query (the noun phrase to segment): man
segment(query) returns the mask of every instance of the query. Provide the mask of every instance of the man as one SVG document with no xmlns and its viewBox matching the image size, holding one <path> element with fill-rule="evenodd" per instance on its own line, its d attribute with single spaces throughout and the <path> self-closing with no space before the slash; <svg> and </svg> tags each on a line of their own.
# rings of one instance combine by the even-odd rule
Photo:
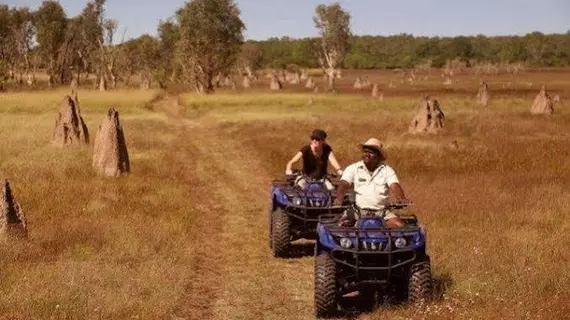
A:
<svg viewBox="0 0 570 320">
<path fill-rule="evenodd" d="M 362 160 L 347 167 L 342 176 L 337 192 L 337 198 L 334 205 L 341 205 L 345 196 L 346 190 L 352 186 L 354 187 L 356 205 L 359 210 L 358 214 L 382 214 L 387 228 L 404 227 L 404 222 L 393 213 L 383 209 L 383 206 L 387 204 L 390 192 L 397 202 L 405 203 L 409 201 L 406 197 L 394 170 L 384 163 L 386 156 L 381 143 L 378 139 L 372 138 L 360 145 L 363 153 Z M 347 225 L 349 221 L 354 222 L 358 218 L 350 216 L 355 213 L 347 210 L 341 218 L 341 225 Z"/>
<path fill-rule="evenodd" d="M 326 179 L 328 162 L 330 162 L 339 176 L 343 173 L 339 164 L 333 153 L 332 148 L 326 143 L 327 134 L 324 130 L 318 129 L 314 129 L 310 137 L 310 144 L 303 146 L 297 154 L 287 163 L 286 170 L 286 175 L 292 175 L 292 165 L 302 159 L 303 163 L 302 176 L 298 177 L 295 183 L 303 189 L 306 189 L 308 179 L 315 180 L 323 180 L 328 190 L 332 190 L 335 188 L 330 181 Z"/>
</svg>

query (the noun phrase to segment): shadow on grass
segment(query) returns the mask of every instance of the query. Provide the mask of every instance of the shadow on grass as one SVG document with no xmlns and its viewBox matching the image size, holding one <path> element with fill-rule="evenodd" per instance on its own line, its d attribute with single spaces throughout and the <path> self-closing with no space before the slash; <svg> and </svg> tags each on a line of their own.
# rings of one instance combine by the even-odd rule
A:
<svg viewBox="0 0 570 320">
<path fill-rule="evenodd" d="M 441 274 L 437 275 L 433 275 L 432 284 L 433 282 L 433 301 L 439 301 L 443 300 L 444 295 L 453 284 L 453 279 L 450 274 L 446 272 L 446 273 Z"/>
<path fill-rule="evenodd" d="M 339 303 L 341 310 L 331 318 L 337 318 L 356 319 L 365 314 L 371 313 L 381 308 L 414 308 L 414 305 L 409 304 L 406 297 L 397 293 L 387 294 L 379 291 L 379 295 L 375 300 L 373 292 L 366 292 L 362 297 L 360 293 L 343 297 Z M 433 275 L 433 292 L 431 301 L 436 302 L 443 300 L 443 296 L 449 289 L 453 283 L 453 279 L 449 273 L 445 273 L 438 275 Z"/>
<path fill-rule="evenodd" d="M 314 242 L 306 241 L 308 242 L 297 243 L 293 243 L 293 244 L 289 246 L 286 257 L 291 259 L 302 258 L 313 256 L 314 256 L 315 246 Z"/>
</svg>

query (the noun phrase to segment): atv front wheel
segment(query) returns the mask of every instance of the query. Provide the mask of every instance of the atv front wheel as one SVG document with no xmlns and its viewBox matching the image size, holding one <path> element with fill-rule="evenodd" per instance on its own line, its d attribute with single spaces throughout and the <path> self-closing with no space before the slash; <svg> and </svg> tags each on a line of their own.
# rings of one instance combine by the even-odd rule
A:
<svg viewBox="0 0 570 320">
<path fill-rule="evenodd" d="M 290 235 L 290 221 L 289 217 L 282 209 L 278 208 L 272 213 L 271 218 L 271 246 L 273 253 L 274 257 L 283 257 L 289 245 L 291 236 Z"/>
<path fill-rule="evenodd" d="M 423 262 L 415 264 L 411 267 L 408 286 L 408 301 L 413 304 L 414 303 L 419 303 L 424 302 L 430 299 L 432 294 L 432 278 L 430 262 L 426 261 L 427 262 Z"/>
<path fill-rule="evenodd" d="M 315 285 L 314 294 L 315 312 L 317 317 L 328 317 L 333 315 L 337 309 L 337 293 L 336 270 L 336 265 L 330 256 L 326 254 L 322 254 L 317 257 L 315 261 L 315 272 L 314 276 Z"/>
</svg>

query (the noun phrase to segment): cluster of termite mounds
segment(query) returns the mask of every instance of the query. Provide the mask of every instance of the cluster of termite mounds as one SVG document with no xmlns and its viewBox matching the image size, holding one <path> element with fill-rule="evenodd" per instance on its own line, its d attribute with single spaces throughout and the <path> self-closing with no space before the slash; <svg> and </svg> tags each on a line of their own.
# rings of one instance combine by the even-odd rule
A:
<svg viewBox="0 0 570 320">
<path fill-rule="evenodd" d="M 128 174 L 130 171 L 130 163 L 125 139 L 122 127 L 119 118 L 119 113 L 114 108 L 110 108 L 103 119 L 101 124 L 98 129 L 94 140 L 92 165 L 94 169 L 98 174 L 109 177 L 116 177 Z M 56 118 L 52 139 L 52 143 L 58 146 L 62 147 L 74 145 L 88 145 L 90 142 L 88 129 L 81 114 L 78 97 L 75 92 L 70 96 L 66 96 L 63 100 Z"/>
<path fill-rule="evenodd" d="M 314 94 L 320 92 L 320 89 L 316 82 L 314 77 L 310 75 L 307 70 L 298 69 L 293 71 L 289 70 L 274 70 L 268 73 L 264 76 L 269 82 L 269 90 L 274 91 L 278 91 L 283 90 L 286 85 L 292 85 L 302 87 L 313 90 Z M 338 79 L 342 78 L 342 74 L 340 70 L 336 70 L 334 73 L 334 79 Z M 322 76 L 325 81 L 329 79 L 326 74 Z M 248 88 L 251 86 L 243 84 L 243 88 Z M 244 83 L 247 81 L 244 78 Z"/>
<path fill-rule="evenodd" d="M 547 90 L 546 85 L 542 85 L 540 91 L 535 98 L 531 107 L 530 113 L 534 115 L 550 115 L 554 113 L 554 104 L 560 101 L 560 95 L 551 96 Z M 478 92 L 476 97 L 477 103 L 484 106 L 488 105 L 490 98 L 489 87 L 486 81 L 481 81 Z"/>
<path fill-rule="evenodd" d="M 442 110 L 439 101 L 425 96 L 420 102 L 418 109 L 409 127 L 408 132 L 412 134 L 429 133 L 436 133 L 440 132 L 444 129 L 445 115 Z M 531 108 L 531 114 L 536 115 L 549 115 L 554 113 L 554 103 L 560 101 L 559 94 L 553 97 L 548 93 L 545 85 L 542 85 L 541 90 L 535 98 Z M 478 90 L 476 97 L 476 102 L 483 106 L 488 106 L 490 99 L 489 86 L 486 81 L 481 81 Z M 377 89 L 374 85 L 372 96 L 376 97 L 377 93 Z"/>
<path fill-rule="evenodd" d="M 128 174 L 130 170 L 130 165 L 125 138 L 119 119 L 119 114 L 114 108 L 110 108 L 98 129 L 94 140 L 92 166 L 98 174 L 108 177 L 117 177 Z M 80 111 L 79 100 L 76 93 L 64 98 L 58 111 L 52 136 L 52 143 L 59 147 L 89 145 L 90 140 L 88 128 L 84 121 Z M 21 207 L 14 196 L 8 180 L 3 180 L 0 203 L 0 241 L 17 238 L 26 238 L 28 234 L 26 220 Z"/>
</svg>

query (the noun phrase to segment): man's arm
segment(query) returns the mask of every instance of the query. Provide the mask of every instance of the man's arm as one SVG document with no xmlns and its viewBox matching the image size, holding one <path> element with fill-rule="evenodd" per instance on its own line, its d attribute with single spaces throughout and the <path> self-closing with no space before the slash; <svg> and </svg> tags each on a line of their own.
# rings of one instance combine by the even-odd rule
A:
<svg viewBox="0 0 570 320">
<path fill-rule="evenodd" d="M 333 152 L 331 151 L 329 155 L 329 160 L 331 164 L 336 171 L 336 172 L 338 175 L 342 175 L 342 173 L 343 173 L 341 169 L 342 169 L 337 160 Z"/>
<path fill-rule="evenodd" d="M 302 152 L 298 152 L 287 164 L 286 169 L 286 174 L 291 174 L 292 172 L 292 165 L 297 162 L 302 158 Z"/>
<path fill-rule="evenodd" d="M 334 205 L 342 205 L 347 190 L 351 187 L 354 182 L 355 178 L 355 165 L 351 165 L 346 168 L 346 169 L 343 174 L 337 187 L 337 196 L 334 202 Z"/>
<path fill-rule="evenodd" d="M 391 195 L 396 202 L 409 202 L 403 190 L 403 189 L 399 183 L 391 183 L 389 187 Z"/>
<path fill-rule="evenodd" d="M 393 201 L 398 202 L 409 202 L 409 201 L 406 196 L 403 189 L 400 184 L 397 176 L 395 171 L 390 167 L 386 167 L 387 173 L 387 177 L 386 182 L 389 187 L 391 197 Z"/>
<path fill-rule="evenodd" d="M 338 185 L 337 190 L 337 197 L 334 202 L 335 207 L 336 206 L 340 206 L 344 202 L 344 198 L 346 193 L 346 190 L 350 188 L 351 184 L 348 182 L 344 180 L 341 180 Z"/>
</svg>

